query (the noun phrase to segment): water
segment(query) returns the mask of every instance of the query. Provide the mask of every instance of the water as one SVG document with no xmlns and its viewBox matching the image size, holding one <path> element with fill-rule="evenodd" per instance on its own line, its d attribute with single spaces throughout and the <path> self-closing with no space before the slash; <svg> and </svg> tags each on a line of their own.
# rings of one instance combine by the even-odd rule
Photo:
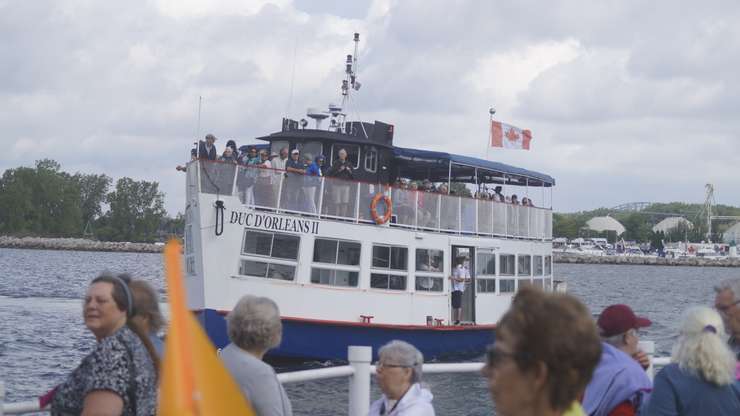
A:
<svg viewBox="0 0 740 416">
<path fill-rule="evenodd" d="M 163 294 L 163 269 L 160 254 L 77 252 L 0 249 L 0 379 L 6 383 L 6 399 L 11 402 L 32 400 L 60 382 L 92 348 L 95 340 L 83 326 L 81 314 L 81 301 L 88 282 L 101 271 L 126 272 L 149 281 Z M 568 281 L 568 291 L 582 299 L 595 313 L 612 303 L 628 303 L 639 314 L 645 315 L 654 322 L 643 338 L 655 340 L 659 355 L 667 355 L 675 338 L 681 314 L 689 305 L 710 305 L 713 300 L 713 286 L 722 279 L 740 276 L 740 269 L 611 265 L 575 265 L 555 264 L 556 277 Z M 424 377 L 435 396 L 434 404 L 438 415 L 490 415 L 493 411 L 484 380 L 478 374 L 443 374 Z M 300 384 L 289 384 L 286 389 L 291 399 L 296 415 L 326 415 L 347 414 L 348 382 L 345 378 Z M 371 397 L 376 398 L 380 395 L 374 384 Z"/>
</svg>

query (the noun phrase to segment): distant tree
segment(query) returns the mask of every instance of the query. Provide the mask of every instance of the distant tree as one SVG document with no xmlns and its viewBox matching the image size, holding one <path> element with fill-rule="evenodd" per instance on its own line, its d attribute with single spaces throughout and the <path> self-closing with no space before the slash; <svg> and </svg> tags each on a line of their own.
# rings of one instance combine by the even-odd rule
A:
<svg viewBox="0 0 740 416">
<path fill-rule="evenodd" d="M 88 174 L 76 173 L 72 178 L 77 184 L 80 190 L 80 206 L 83 225 L 93 221 L 102 215 L 102 205 L 105 201 L 112 179 L 104 174 Z"/>
<path fill-rule="evenodd" d="M 157 236 L 157 232 L 162 221 L 166 214 L 164 207 L 164 194 L 158 190 L 158 182 L 136 181 L 125 176 L 117 181 L 115 190 L 107 195 L 106 200 L 111 208 L 101 221 L 102 227 L 99 227 L 98 233 L 108 239 L 120 241 L 154 241 Z"/>
</svg>

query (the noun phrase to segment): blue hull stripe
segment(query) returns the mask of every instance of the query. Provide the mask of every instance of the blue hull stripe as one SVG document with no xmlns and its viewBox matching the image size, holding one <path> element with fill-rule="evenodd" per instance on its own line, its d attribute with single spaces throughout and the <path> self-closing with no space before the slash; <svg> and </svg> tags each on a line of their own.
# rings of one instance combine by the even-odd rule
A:
<svg viewBox="0 0 740 416">
<path fill-rule="evenodd" d="M 347 360 L 347 347 L 351 345 L 372 346 L 375 360 L 378 348 L 391 340 L 397 339 L 406 341 L 414 345 L 424 354 L 425 360 L 477 356 L 483 353 L 487 345 L 494 341 L 494 330 L 486 328 L 467 327 L 463 330 L 445 331 L 427 329 L 380 326 L 367 326 L 332 324 L 308 321 L 283 319 L 283 337 L 281 345 L 276 350 L 271 350 L 270 355 L 277 357 L 328 360 Z M 205 309 L 197 313 L 198 319 L 217 348 L 222 348 L 229 343 L 224 316 L 215 310 Z"/>
</svg>

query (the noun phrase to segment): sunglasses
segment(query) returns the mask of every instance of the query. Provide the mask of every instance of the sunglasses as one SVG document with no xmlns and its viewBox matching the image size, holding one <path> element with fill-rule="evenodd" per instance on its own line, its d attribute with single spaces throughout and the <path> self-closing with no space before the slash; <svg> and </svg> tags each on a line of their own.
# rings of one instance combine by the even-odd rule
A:
<svg viewBox="0 0 740 416">
<path fill-rule="evenodd" d="M 507 352 L 497 349 L 492 346 L 489 346 L 486 352 L 486 366 L 489 368 L 494 368 L 498 366 L 507 359 L 512 359 L 516 361 L 529 359 L 530 354 L 525 352 Z"/>
<path fill-rule="evenodd" d="M 726 305 L 715 305 L 715 309 L 722 313 L 726 313 L 729 309 L 738 304 L 740 304 L 740 300 L 738 300 Z"/>
</svg>

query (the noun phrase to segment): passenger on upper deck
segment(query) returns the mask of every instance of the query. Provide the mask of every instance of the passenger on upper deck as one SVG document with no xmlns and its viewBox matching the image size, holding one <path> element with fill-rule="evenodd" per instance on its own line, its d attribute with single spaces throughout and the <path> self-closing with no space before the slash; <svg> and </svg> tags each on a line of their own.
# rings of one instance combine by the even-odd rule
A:
<svg viewBox="0 0 740 416">
<path fill-rule="evenodd" d="M 638 329 L 652 324 L 648 319 L 636 316 L 627 305 L 618 304 L 607 307 L 600 315 L 597 323 L 602 341 L 602 352 L 600 361 L 584 393 L 583 408 L 589 416 L 619 415 L 624 416 L 638 414 L 648 398 L 653 385 L 644 370 L 650 365 L 649 357 L 638 349 Z"/>
<path fill-rule="evenodd" d="M 502 191 L 502 186 L 497 186 L 494 188 L 494 192 L 495 198 L 493 199 L 499 202 L 505 202 L 505 200 L 504 196 L 501 191 Z"/>
<path fill-rule="evenodd" d="M 271 163 L 267 150 L 261 150 L 260 155 L 261 163 L 256 166 L 260 169 L 256 178 L 255 191 L 255 204 L 264 207 L 274 207 L 273 188 L 273 176 L 274 176 Z"/>
<path fill-rule="evenodd" d="M 437 191 L 438 193 L 446 195 L 450 193 L 448 188 L 447 184 L 443 183 L 442 184 L 441 183 L 437 189 Z"/>
<path fill-rule="evenodd" d="M 287 147 L 282 147 L 280 151 L 279 157 L 276 158 L 271 161 L 273 169 L 284 171 L 286 167 L 288 159 L 289 151 Z"/>
<path fill-rule="evenodd" d="M 218 160 L 223 162 L 232 163 L 236 163 L 237 159 L 234 153 L 232 148 L 227 146 L 224 150 L 223 154 L 219 158 Z"/>
<path fill-rule="evenodd" d="M 715 289 L 716 294 L 715 299 L 715 308 L 719 313 L 722 318 L 728 333 L 730 337 L 728 343 L 736 358 L 740 362 L 740 278 L 733 278 L 721 282 Z"/>
<path fill-rule="evenodd" d="M 215 145 L 216 137 L 212 134 L 207 134 L 205 137 L 205 141 L 199 141 L 198 152 L 198 157 L 202 159 L 215 160 L 217 159 L 217 151 Z"/>
<path fill-rule="evenodd" d="M 511 194 L 511 199 L 510 203 L 514 205 L 519 205 L 519 201 L 517 196 L 518 195 L 514 194 L 512 196 Z"/>
<path fill-rule="evenodd" d="M 229 139 L 226 144 L 226 147 L 230 147 L 232 150 L 234 157 L 238 159 L 238 158 L 240 155 L 240 153 L 236 144 L 234 140 L 233 139 Z"/>
<path fill-rule="evenodd" d="M 336 215 L 343 217 L 350 217 L 350 184 L 340 181 L 334 181 L 331 183 L 332 187 L 333 201 L 336 206 Z M 346 150 L 342 148 L 338 153 L 338 159 L 335 160 L 327 176 L 335 177 L 340 179 L 349 180 L 353 179 L 353 169 L 350 162 L 347 158 L 348 155 Z"/>
<path fill-rule="evenodd" d="M 286 164 L 286 172 L 285 191 L 284 195 L 286 199 L 286 209 L 297 211 L 302 211 L 305 194 L 303 189 L 304 181 L 302 175 L 304 174 L 307 167 L 300 158 L 300 151 L 297 149 L 293 149 L 291 153 L 291 157 Z"/>
</svg>

